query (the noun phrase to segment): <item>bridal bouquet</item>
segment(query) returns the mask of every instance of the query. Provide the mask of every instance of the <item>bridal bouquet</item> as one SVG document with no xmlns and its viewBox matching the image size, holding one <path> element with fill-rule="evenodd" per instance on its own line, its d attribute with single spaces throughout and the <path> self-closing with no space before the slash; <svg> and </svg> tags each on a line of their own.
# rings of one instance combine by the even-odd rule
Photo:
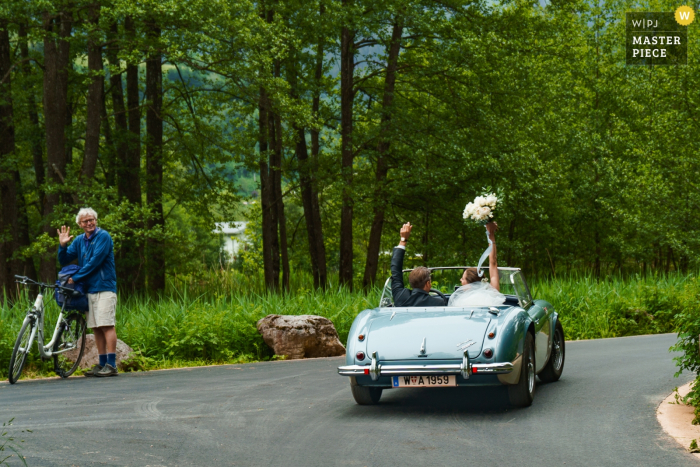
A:
<svg viewBox="0 0 700 467">
<path fill-rule="evenodd" d="M 483 226 L 492 221 L 494 216 L 494 212 L 498 203 L 498 199 L 494 193 L 490 193 L 482 196 L 477 196 L 474 201 L 467 204 L 463 212 L 463 218 L 466 220 L 471 219 Z"/>
</svg>

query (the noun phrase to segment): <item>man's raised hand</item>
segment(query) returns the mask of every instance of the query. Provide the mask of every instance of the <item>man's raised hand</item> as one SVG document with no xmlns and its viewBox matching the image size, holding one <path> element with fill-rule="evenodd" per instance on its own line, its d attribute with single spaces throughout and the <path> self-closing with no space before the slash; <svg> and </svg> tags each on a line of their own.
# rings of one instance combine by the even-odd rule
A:
<svg viewBox="0 0 700 467">
<path fill-rule="evenodd" d="M 58 235 L 59 239 L 60 245 L 64 247 L 68 244 L 73 237 L 73 236 L 70 235 L 70 227 L 62 226 L 60 230 L 57 230 Z"/>
<path fill-rule="evenodd" d="M 411 232 L 412 227 L 413 227 L 410 222 L 408 222 L 403 225 L 400 231 L 400 233 L 401 237 L 407 240 L 408 240 L 409 237 Z"/>
</svg>

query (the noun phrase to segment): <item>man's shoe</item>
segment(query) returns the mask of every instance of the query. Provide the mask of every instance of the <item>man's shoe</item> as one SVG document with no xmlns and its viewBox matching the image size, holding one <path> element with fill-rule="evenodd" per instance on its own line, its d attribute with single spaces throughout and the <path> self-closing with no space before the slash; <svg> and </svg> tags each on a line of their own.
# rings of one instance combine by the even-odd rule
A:
<svg viewBox="0 0 700 467">
<path fill-rule="evenodd" d="M 95 364 L 95 365 L 85 373 L 84 376 L 89 377 L 96 376 L 96 375 L 103 367 L 98 364 Z"/>
<path fill-rule="evenodd" d="M 98 372 L 95 373 L 95 376 L 99 377 L 116 376 L 118 375 L 118 370 L 114 367 L 109 364 L 106 364 L 105 366 L 101 368 Z"/>
</svg>

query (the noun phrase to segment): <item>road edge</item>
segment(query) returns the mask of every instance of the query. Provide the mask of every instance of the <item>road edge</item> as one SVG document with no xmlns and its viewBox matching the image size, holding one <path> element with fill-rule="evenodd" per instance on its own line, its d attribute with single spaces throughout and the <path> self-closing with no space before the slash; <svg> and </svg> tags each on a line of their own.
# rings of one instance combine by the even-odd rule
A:
<svg viewBox="0 0 700 467">
<path fill-rule="evenodd" d="M 687 453 L 691 440 L 700 438 L 700 425 L 693 425 L 692 421 L 694 417 L 694 407 L 680 403 L 676 403 L 676 392 L 674 391 L 659 404 L 656 411 L 656 417 L 664 432 L 673 438 Z M 692 382 L 691 382 L 677 388 L 681 398 L 689 393 Z M 690 453 L 699 461 L 700 461 L 700 453 Z"/>
<path fill-rule="evenodd" d="M 279 364 L 295 362 L 299 362 L 307 360 L 327 360 L 344 358 L 345 354 L 340 356 L 324 357 L 313 357 L 298 359 L 289 359 L 235 363 L 213 364 L 207 365 L 157 369 L 149 370 L 127 371 L 120 371 L 118 375 L 144 375 L 156 372 L 174 371 L 183 370 L 194 370 L 202 368 L 221 367 L 239 367 L 245 365 Z M 85 375 L 73 375 L 67 378 L 63 378 L 55 376 L 44 376 L 26 379 L 21 379 L 15 383 L 15 385 L 34 381 L 53 380 L 63 380 L 84 379 Z M 4 385 L 11 386 L 8 380 L 0 380 L 0 386 Z"/>
</svg>

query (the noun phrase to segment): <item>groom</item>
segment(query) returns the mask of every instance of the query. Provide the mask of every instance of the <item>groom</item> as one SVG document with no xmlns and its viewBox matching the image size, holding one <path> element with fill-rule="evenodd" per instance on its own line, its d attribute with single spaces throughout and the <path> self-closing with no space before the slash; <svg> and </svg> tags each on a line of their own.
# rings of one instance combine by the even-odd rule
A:
<svg viewBox="0 0 700 467">
<path fill-rule="evenodd" d="M 391 264 L 391 285 L 394 302 L 394 307 L 418 307 L 445 306 L 448 304 L 440 297 L 432 296 L 428 293 L 432 286 L 430 270 L 428 268 L 421 266 L 412 270 L 409 275 L 409 283 L 413 290 L 406 289 L 404 286 L 402 269 L 406 246 L 413 226 L 409 222 L 403 225 L 400 231 L 401 236 L 401 240 L 398 246 L 394 248 Z"/>
</svg>

